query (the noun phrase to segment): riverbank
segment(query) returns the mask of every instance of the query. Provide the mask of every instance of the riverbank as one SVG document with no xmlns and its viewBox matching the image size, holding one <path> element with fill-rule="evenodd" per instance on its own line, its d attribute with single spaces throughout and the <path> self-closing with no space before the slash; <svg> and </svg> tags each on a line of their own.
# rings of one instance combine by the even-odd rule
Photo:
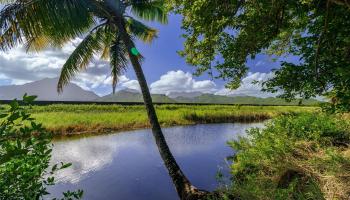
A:
<svg viewBox="0 0 350 200">
<path fill-rule="evenodd" d="M 132 130 L 146 128 L 150 128 L 144 107 L 139 105 L 132 106 L 110 105 L 49 105 L 47 106 L 33 106 L 32 110 L 33 116 L 49 130 L 53 132 L 56 136 L 65 136 L 83 134 L 99 134 L 122 131 Z M 161 125 L 165 127 L 180 125 L 184 125 L 212 123 L 250 122 L 257 122 L 272 118 L 285 113 L 296 112 L 294 113 L 305 112 L 315 112 L 320 109 L 316 107 L 284 106 L 241 106 L 207 105 L 157 105 L 156 109 Z"/>
<path fill-rule="evenodd" d="M 265 124 L 265 128 L 260 130 L 256 129 L 252 129 L 248 131 L 248 137 L 230 142 L 230 146 L 237 152 L 233 157 L 234 161 L 231 167 L 232 182 L 229 187 L 223 189 L 223 196 L 237 197 L 237 199 L 242 199 L 257 200 L 264 199 L 268 200 L 283 199 L 289 200 L 294 199 L 320 199 L 329 200 L 337 199 L 341 200 L 349 199 L 350 195 L 350 185 L 348 184 L 350 180 L 350 121 L 345 119 L 340 115 L 302 113 L 295 115 L 286 115 L 276 118 Z"/>
</svg>

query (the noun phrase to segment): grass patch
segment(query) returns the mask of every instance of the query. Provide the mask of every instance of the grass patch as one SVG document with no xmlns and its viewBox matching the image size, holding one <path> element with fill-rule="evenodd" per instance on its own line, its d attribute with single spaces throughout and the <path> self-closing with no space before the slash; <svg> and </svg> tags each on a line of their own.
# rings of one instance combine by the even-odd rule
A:
<svg viewBox="0 0 350 200">
<path fill-rule="evenodd" d="M 47 106 L 33 106 L 32 111 L 34 117 L 46 127 L 57 135 L 67 135 L 87 133 L 106 133 L 114 131 L 133 130 L 131 129 L 149 128 L 148 120 L 144 106 L 137 105 L 133 106 L 111 105 L 49 105 Z M 284 113 L 297 112 L 314 112 L 320 109 L 316 107 L 282 106 L 234 106 L 214 105 L 210 106 L 206 105 L 157 105 L 156 109 L 160 122 L 163 127 L 178 125 L 188 125 L 202 123 L 248 122 L 254 122 L 269 119 Z"/>
<path fill-rule="evenodd" d="M 223 192 L 222 196 L 228 198 L 233 196 L 239 199 L 246 200 L 262 199 L 267 200 L 308 199 L 322 200 L 323 199 L 349 199 L 350 195 L 350 125 L 349 121 L 343 120 L 338 117 L 319 114 L 301 113 L 303 114 L 290 114 L 278 117 L 267 123 L 266 128 L 262 130 L 258 129 L 251 129 L 248 133 L 248 137 L 229 143 L 237 152 L 234 157 L 234 162 L 231 167 L 233 178 L 233 182 L 231 187 Z"/>
</svg>

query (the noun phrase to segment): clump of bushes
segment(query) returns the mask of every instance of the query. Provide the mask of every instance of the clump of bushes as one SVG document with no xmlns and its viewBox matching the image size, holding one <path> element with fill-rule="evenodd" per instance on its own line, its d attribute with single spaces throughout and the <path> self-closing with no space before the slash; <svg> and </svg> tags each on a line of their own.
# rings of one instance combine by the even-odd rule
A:
<svg viewBox="0 0 350 200">
<path fill-rule="evenodd" d="M 223 198 L 236 198 L 245 200 L 264 199 L 318 199 L 350 199 L 350 123 L 332 116 L 328 116 L 324 114 L 305 114 L 294 114 L 281 116 L 273 120 L 267 124 L 265 129 L 252 129 L 248 132 L 248 136 L 237 141 L 233 141 L 229 143 L 236 152 L 231 168 L 232 170 L 232 187 L 223 193 Z"/>
<path fill-rule="evenodd" d="M 52 147 L 51 141 L 52 137 L 51 133 L 46 130 L 41 124 L 36 122 L 28 112 L 29 106 L 20 106 L 17 101 L 13 101 L 8 109 L 0 113 L 0 199 L 8 200 L 27 199 L 42 199 L 49 194 L 47 187 L 55 184 L 54 172 L 68 167 L 72 164 L 65 164 L 63 163 L 49 167 L 49 162 L 51 157 Z M 62 199 L 66 200 L 71 199 L 80 199 L 84 193 L 80 190 L 74 192 L 68 191 L 64 193 Z M 24 104 L 30 104 L 36 97 L 24 95 L 23 100 Z"/>
</svg>

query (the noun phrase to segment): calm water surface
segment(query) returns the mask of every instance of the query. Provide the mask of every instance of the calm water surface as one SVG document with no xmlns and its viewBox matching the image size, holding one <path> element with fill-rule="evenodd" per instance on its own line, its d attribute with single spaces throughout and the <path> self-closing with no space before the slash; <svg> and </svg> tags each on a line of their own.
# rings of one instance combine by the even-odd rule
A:
<svg viewBox="0 0 350 200">
<path fill-rule="evenodd" d="M 150 130 L 138 130 L 114 134 L 55 141 L 52 162 L 71 162 L 73 166 L 60 172 L 57 177 L 59 183 L 49 189 L 52 195 L 60 198 L 62 191 L 84 189 L 84 199 L 93 200 L 108 200 L 112 199 L 123 200 L 178 200 L 176 192 L 160 157 Z M 219 124 L 184 126 L 164 129 L 164 133 L 171 150 L 183 171 L 196 187 L 208 190 L 214 190 L 219 184 L 215 177 L 218 171 L 229 176 L 228 169 L 228 164 L 225 158 L 233 154 L 233 150 L 225 144 L 229 140 L 234 140 L 240 135 L 244 135 L 246 129 L 253 127 L 262 127 L 262 123 L 246 124 L 237 123 L 235 124 Z"/>
</svg>

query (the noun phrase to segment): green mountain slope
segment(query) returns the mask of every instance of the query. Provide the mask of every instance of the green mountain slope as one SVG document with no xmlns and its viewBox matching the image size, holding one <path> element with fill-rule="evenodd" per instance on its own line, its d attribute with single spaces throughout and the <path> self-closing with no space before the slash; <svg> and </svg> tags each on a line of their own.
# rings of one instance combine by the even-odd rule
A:
<svg viewBox="0 0 350 200">
<path fill-rule="evenodd" d="M 269 105 L 298 105 L 300 101 L 296 100 L 291 102 L 287 102 L 283 99 L 270 97 L 271 98 L 262 98 L 247 96 L 239 96 L 235 97 L 227 96 L 223 96 L 211 94 L 203 94 L 198 96 L 192 97 L 176 96 L 178 97 L 171 98 L 165 95 L 159 94 L 152 94 L 153 102 L 158 103 L 197 103 L 220 104 L 240 104 Z M 143 102 L 142 95 L 138 91 L 132 90 L 120 90 L 116 94 L 112 94 L 99 98 L 98 101 L 109 102 Z M 311 99 L 313 100 L 303 100 L 301 105 L 316 105 L 320 103 L 319 101 Z"/>
<path fill-rule="evenodd" d="M 287 102 L 283 99 L 270 97 L 271 98 L 262 98 L 247 96 L 238 96 L 236 97 L 224 96 L 209 94 L 205 94 L 192 98 L 178 97 L 174 99 L 176 101 L 182 103 L 205 103 L 226 104 L 246 104 L 277 105 L 298 105 L 300 101 L 296 100 L 291 102 Z M 302 101 L 302 105 L 316 105 L 320 103 L 319 101 L 312 99 L 308 100 L 304 100 Z"/>
<path fill-rule="evenodd" d="M 141 94 L 136 91 L 126 90 L 121 90 L 123 91 L 119 91 L 114 94 L 112 94 L 99 98 L 98 101 L 109 102 L 143 102 L 143 99 Z M 153 102 L 158 103 L 176 103 L 176 101 L 170 98 L 165 95 L 157 94 L 152 94 L 152 96 Z"/>
</svg>

